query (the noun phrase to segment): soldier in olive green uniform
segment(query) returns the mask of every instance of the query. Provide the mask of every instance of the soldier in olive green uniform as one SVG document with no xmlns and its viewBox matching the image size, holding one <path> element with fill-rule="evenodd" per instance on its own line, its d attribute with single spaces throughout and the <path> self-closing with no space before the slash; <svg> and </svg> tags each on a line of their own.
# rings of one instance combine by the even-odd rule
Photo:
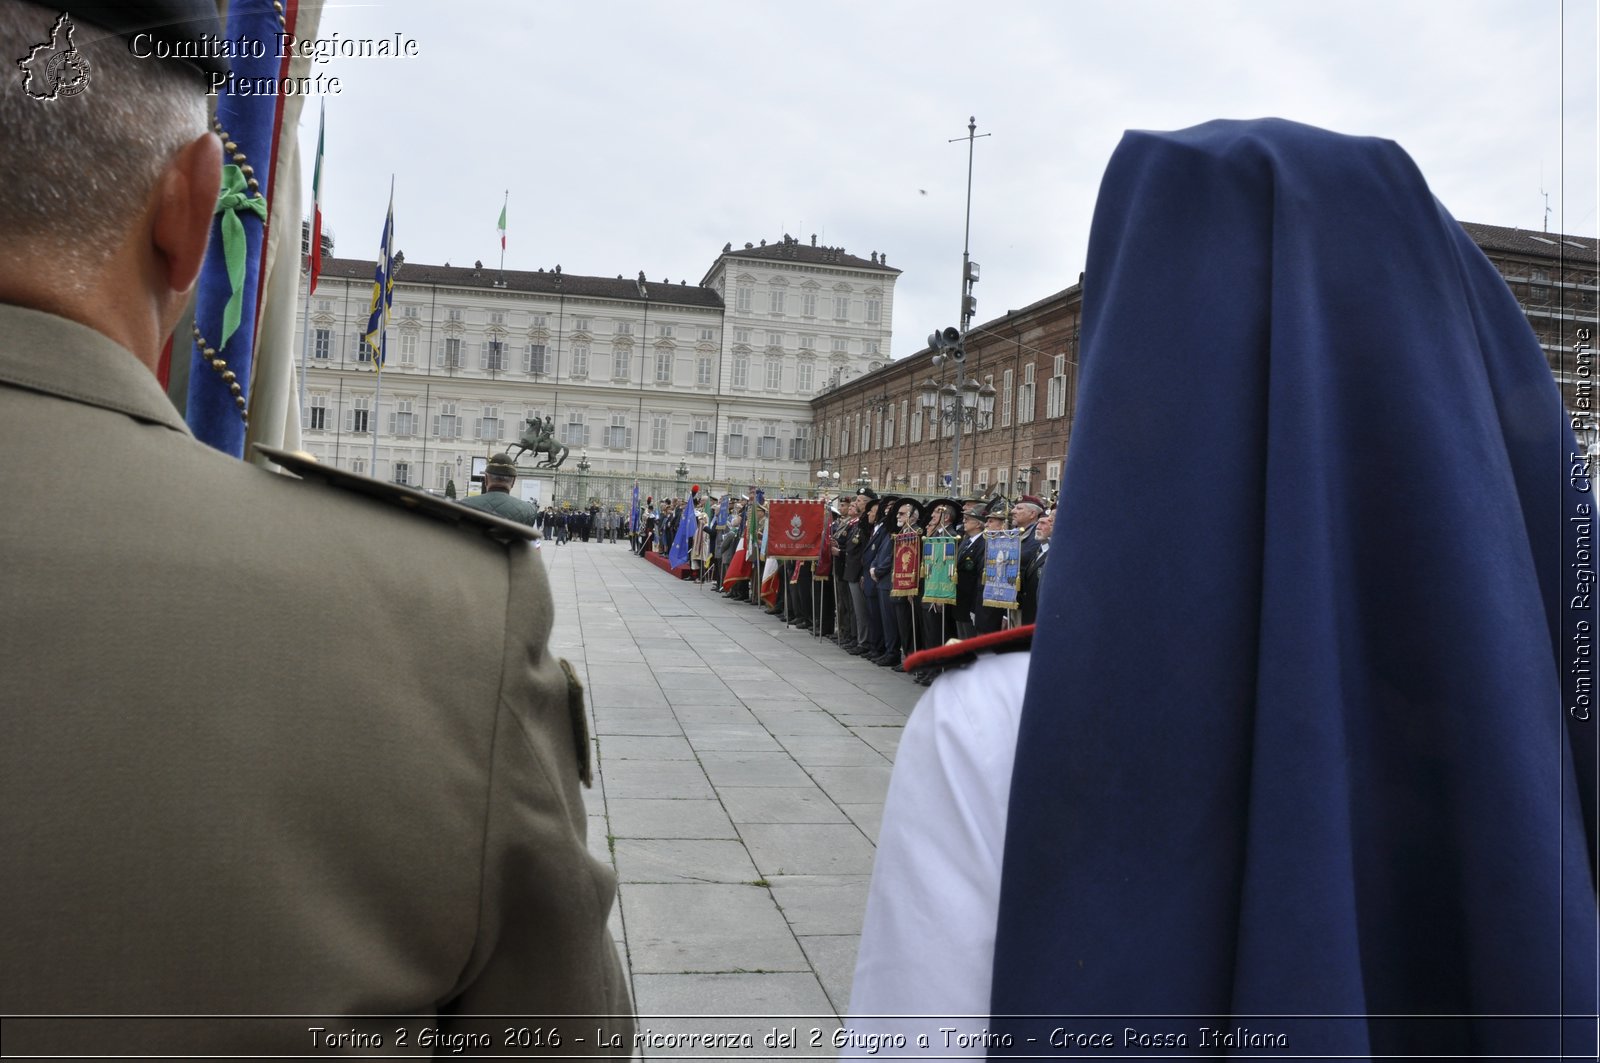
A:
<svg viewBox="0 0 1600 1063">
<path fill-rule="evenodd" d="M 472 1022 L 472 1030 L 537 1029 L 543 1041 L 521 1051 L 630 1055 L 631 1005 L 607 921 L 616 892 L 612 871 L 589 855 L 581 783 L 589 754 L 580 686 L 548 649 L 553 600 L 528 528 L 399 486 L 376 483 L 277 452 L 303 479 L 251 466 L 195 441 L 152 374 L 199 272 L 220 180 L 221 142 L 207 130 L 203 78 L 179 61 L 139 58 L 73 8 L 77 42 L 93 72 L 87 92 L 41 104 L 7 82 L 0 106 L 0 580 L 0 1004 L 11 1054 L 217 1056 L 318 1052 L 310 1028 L 377 1033 L 392 1052 L 400 1025 L 449 1033 L 482 1014 L 522 1018 Z M 16 2 L 0 5 L 0 56 L 17 57 L 50 36 L 60 11 Z M 212 5 L 201 0 L 186 11 L 127 15 L 172 32 L 221 38 Z M 74 1020 L 82 1015 L 187 1015 L 175 1020 Z"/>
<path fill-rule="evenodd" d="M 503 452 L 491 456 L 485 467 L 483 492 L 461 501 L 463 505 L 536 528 L 540 513 L 537 507 L 514 496 L 510 493 L 515 484 L 517 469 L 511 457 Z"/>
</svg>

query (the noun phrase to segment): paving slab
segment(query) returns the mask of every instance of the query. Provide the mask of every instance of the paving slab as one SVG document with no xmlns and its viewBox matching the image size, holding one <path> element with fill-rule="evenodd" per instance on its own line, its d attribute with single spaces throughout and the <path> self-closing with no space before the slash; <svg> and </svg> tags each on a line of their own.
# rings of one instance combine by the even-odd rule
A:
<svg viewBox="0 0 1600 1063">
<path fill-rule="evenodd" d="M 792 756 L 783 752 L 708 752 L 700 754 L 699 759 L 707 777 L 715 787 L 802 787 L 811 785 L 810 778 Z"/>
<path fill-rule="evenodd" d="M 736 839 L 738 835 L 722 802 L 711 799 L 646 799 L 612 799 L 606 803 L 611 833 L 620 838 L 667 838 Z"/>
<path fill-rule="evenodd" d="M 870 876 L 866 874 L 847 875 L 792 875 L 772 876 L 767 878 L 774 897 L 796 936 L 859 934 L 864 919 Z"/>
<path fill-rule="evenodd" d="M 634 976 L 655 973 L 784 971 L 809 973 L 811 966 L 768 889 L 756 886 L 727 884 L 631 884 L 622 893 L 622 906 Z"/>
<path fill-rule="evenodd" d="M 846 804 L 838 806 L 875 846 L 878 842 L 884 808 L 881 802 L 871 804 Z"/>
<path fill-rule="evenodd" d="M 849 822 L 848 814 L 828 798 L 822 790 L 808 780 L 804 787 L 718 787 L 718 794 L 729 818 L 736 824 L 780 824 L 791 823 L 840 824 Z"/>
<path fill-rule="evenodd" d="M 620 838 L 615 841 L 615 861 L 619 881 L 625 883 L 665 883 L 676 882 L 749 883 L 758 879 L 758 874 L 744 845 L 738 840 L 661 839 L 632 839 Z"/>
<path fill-rule="evenodd" d="M 740 824 L 740 833 L 756 865 L 764 876 L 787 875 L 813 875 L 871 874 L 874 846 L 853 823 L 840 824 Z"/>
<path fill-rule="evenodd" d="M 810 776 L 828 795 L 831 799 L 841 804 L 855 804 L 881 802 L 887 792 L 890 770 L 888 763 L 881 766 L 869 766 L 821 767 L 811 769 Z"/>
<path fill-rule="evenodd" d="M 607 770 L 606 798 L 711 798 L 715 796 L 703 770 L 696 761 L 630 761 L 618 760 Z"/>
<path fill-rule="evenodd" d="M 779 752 L 783 749 L 770 732 L 757 721 L 746 724 L 723 724 L 691 722 L 681 724 L 681 730 L 695 750 L 702 753 L 747 751 L 752 752 Z"/>
<path fill-rule="evenodd" d="M 652 736 L 621 735 L 609 737 L 604 746 L 603 760 L 695 760 L 695 753 L 687 739 L 679 736 Z"/>
<path fill-rule="evenodd" d="M 824 935 L 801 937 L 799 941 L 805 955 L 837 1012 L 842 1016 L 848 1015 L 849 997 L 859 945 L 859 934 L 846 935 Z"/>
</svg>

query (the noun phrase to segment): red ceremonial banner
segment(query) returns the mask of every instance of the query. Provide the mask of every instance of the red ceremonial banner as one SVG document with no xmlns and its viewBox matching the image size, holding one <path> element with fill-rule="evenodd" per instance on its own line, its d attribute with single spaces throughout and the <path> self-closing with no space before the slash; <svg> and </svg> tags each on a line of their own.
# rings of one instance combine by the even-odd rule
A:
<svg viewBox="0 0 1600 1063">
<path fill-rule="evenodd" d="M 921 537 L 919 533 L 913 532 L 895 534 L 893 542 L 891 592 L 891 597 L 912 597 L 918 594 L 921 574 Z"/>
<path fill-rule="evenodd" d="M 825 524 L 823 503 L 819 500 L 774 499 L 769 501 L 769 521 L 767 537 L 768 556 L 785 559 L 816 560 L 820 551 Z"/>
</svg>

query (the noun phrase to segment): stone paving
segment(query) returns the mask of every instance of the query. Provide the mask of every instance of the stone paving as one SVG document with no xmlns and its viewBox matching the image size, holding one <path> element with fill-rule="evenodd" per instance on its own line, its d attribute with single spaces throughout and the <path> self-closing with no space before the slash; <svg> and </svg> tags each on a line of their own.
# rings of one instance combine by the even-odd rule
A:
<svg viewBox="0 0 1600 1063">
<path fill-rule="evenodd" d="M 922 688 L 744 603 L 729 602 L 709 588 L 675 579 L 618 544 L 542 545 L 555 603 L 552 652 L 569 659 L 588 688 L 596 767 L 594 788 L 586 793 L 591 850 L 617 870 L 621 894 L 611 927 L 627 968 L 641 1029 L 650 1032 L 641 1058 L 714 1057 L 717 1052 L 682 1045 L 682 1035 L 749 1032 L 756 1048 L 727 1054 L 834 1057 L 831 1038 L 846 1011 L 876 838 L 896 743 Z M 796 1031 L 793 1047 L 768 1033 Z"/>
</svg>

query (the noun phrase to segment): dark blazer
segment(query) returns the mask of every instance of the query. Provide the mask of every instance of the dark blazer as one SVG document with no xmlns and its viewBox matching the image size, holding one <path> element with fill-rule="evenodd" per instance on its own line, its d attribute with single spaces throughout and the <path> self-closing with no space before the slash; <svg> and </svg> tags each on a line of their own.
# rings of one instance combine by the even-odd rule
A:
<svg viewBox="0 0 1600 1063">
<path fill-rule="evenodd" d="M 882 578 L 887 578 L 889 566 L 892 559 L 892 537 L 889 533 L 887 521 L 880 521 L 873 529 L 863 552 L 863 566 L 861 580 L 864 592 L 874 593 L 881 578 L 872 576 L 872 569 L 878 569 Z"/>
<path fill-rule="evenodd" d="M 1040 585 L 1048 556 L 1048 552 L 1043 545 L 1036 542 L 1032 555 L 1025 554 L 1021 567 L 1019 589 L 1019 597 L 1020 623 L 1031 624 L 1036 621 Z"/>
<path fill-rule="evenodd" d="M 981 602 L 980 590 L 986 552 L 984 536 L 980 533 L 969 541 L 964 539 L 958 551 L 957 568 L 957 600 L 955 608 L 959 619 L 968 621 Z"/>
<path fill-rule="evenodd" d="M 859 518 L 850 522 L 844 535 L 844 568 L 843 577 L 846 582 L 854 583 L 862 581 L 863 567 L 864 556 L 868 541 L 870 529 Z"/>
</svg>

